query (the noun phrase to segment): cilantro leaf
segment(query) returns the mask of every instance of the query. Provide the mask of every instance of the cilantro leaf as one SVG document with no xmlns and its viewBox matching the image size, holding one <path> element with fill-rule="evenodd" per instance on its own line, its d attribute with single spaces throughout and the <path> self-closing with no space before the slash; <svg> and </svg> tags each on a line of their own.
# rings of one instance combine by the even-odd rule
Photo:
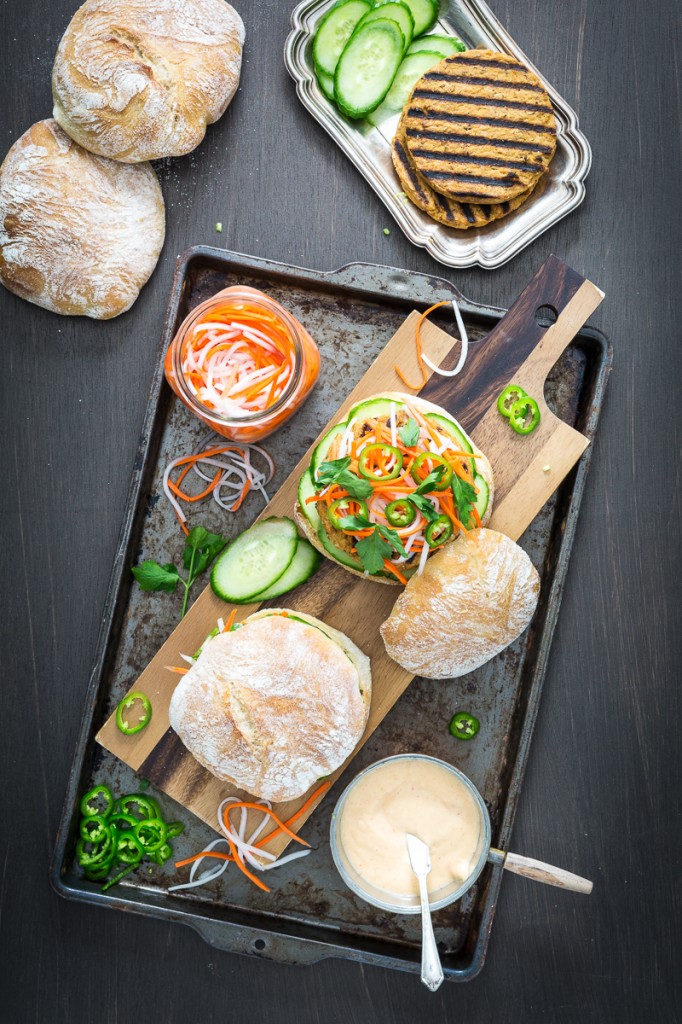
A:
<svg viewBox="0 0 682 1024">
<path fill-rule="evenodd" d="M 416 420 L 410 417 L 404 425 L 399 430 L 399 435 L 401 440 L 406 447 L 412 447 L 416 445 L 419 439 L 420 430 Z"/>
<path fill-rule="evenodd" d="M 371 574 L 376 574 L 384 570 L 384 559 L 390 557 L 392 550 L 391 546 L 381 535 L 378 530 L 373 530 L 369 536 L 358 540 L 356 549 L 365 570 Z"/>
<path fill-rule="evenodd" d="M 424 479 L 418 486 L 415 493 L 419 495 L 426 493 L 434 489 L 436 485 L 440 482 L 446 470 L 446 466 L 441 464 L 435 467 Z"/>
<path fill-rule="evenodd" d="M 348 469 L 351 461 L 350 457 L 346 457 L 340 459 L 322 462 L 317 469 L 315 476 L 317 482 L 325 486 L 335 481 L 338 473 Z"/>
<path fill-rule="evenodd" d="M 349 456 L 345 458 L 323 462 L 318 467 L 315 476 L 315 482 L 324 486 L 335 483 L 347 491 L 351 497 L 362 499 L 369 497 L 372 493 L 372 487 L 370 483 L 356 475 L 348 469 L 351 461 Z"/>
<path fill-rule="evenodd" d="M 474 486 L 470 483 L 462 479 L 455 474 L 452 480 L 452 487 L 454 499 L 458 510 L 458 517 L 467 530 L 472 524 L 473 517 L 471 511 L 471 506 L 476 502 L 476 492 Z"/>
<path fill-rule="evenodd" d="M 376 529 L 384 540 L 391 546 L 393 550 L 403 557 L 407 557 L 407 553 L 404 548 L 401 540 L 396 531 L 377 523 Z"/>
<path fill-rule="evenodd" d="M 165 591 L 170 592 L 175 590 L 180 578 L 176 567 L 171 564 L 161 565 L 153 560 L 146 560 L 138 566 L 134 566 L 131 570 L 142 590 L 149 591 Z"/>
<path fill-rule="evenodd" d="M 364 517 L 355 515 L 343 517 L 339 520 L 339 524 L 342 529 L 348 531 L 360 531 L 373 528 L 373 525 L 369 520 Z"/>
<path fill-rule="evenodd" d="M 426 518 L 428 522 L 432 522 L 438 517 L 438 513 L 430 500 L 417 492 L 407 496 L 407 500 Z"/>
</svg>

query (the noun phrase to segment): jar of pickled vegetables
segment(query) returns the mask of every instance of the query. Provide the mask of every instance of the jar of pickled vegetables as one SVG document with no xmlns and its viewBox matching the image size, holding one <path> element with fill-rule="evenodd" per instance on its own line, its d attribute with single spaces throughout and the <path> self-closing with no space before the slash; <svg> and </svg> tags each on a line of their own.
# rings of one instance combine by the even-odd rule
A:
<svg viewBox="0 0 682 1024">
<path fill-rule="evenodd" d="M 164 365 L 165 375 L 174 392 L 196 416 L 218 433 L 234 441 L 256 442 L 268 436 L 292 416 L 309 395 L 319 375 L 320 355 L 314 340 L 298 321 L 280 304 L 258 290 L 249 287 L 235 286 L 223 290 L 194 309 L 181 325 L 167 352 Z"/>
</svg>

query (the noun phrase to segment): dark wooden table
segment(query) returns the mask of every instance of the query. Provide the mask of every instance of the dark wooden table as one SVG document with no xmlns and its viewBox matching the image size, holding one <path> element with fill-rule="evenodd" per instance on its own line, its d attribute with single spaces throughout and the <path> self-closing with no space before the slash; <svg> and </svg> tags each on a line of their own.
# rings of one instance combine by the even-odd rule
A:
<svg viewBox="0 0 682 1024">
<path fill-rule="evenodd" d="M 456 272 L 456 283 L 471 299 L 507 306 L 552 250 L 603 287 L 608 296 L 593 321 L 612 338 L 615 359 L 515 829 L 513 848 L 565 864 L 596 881 L 589 900 L 511 877 L 505 880 L 485 969 L 475 982 L 428 995 L 416 978 L 334 961 L 303 970 L 217 953 L 188 929 L 60 901 L 50 888 L 47 874 L 175 257 L 190 244 L 208 243 L 324 270 L 358 259 L 441 273 L 444 269 L 406 241 L 358 173 L 299 104 L 281 59 L 293 0 L 240 0 L 248 38 L 241 88 L 229 111 L 194 154 L 159 167 L 167 205 L 168 237 L 157 271 L 130 314 L 108 323 L 56 317 L 1 290 L 3 364 L 2 403 L 2 704 L 0 812 L 0 1018 L 3 1024 L 158 1021 L 398 1024 L 417 1021 L 631 1024 L 680 1021 L 680 774 L 680 610 L 682 603 L 680 532 L 680 164 L 680 21 L 678 0 L 496 0 L 492 6 L 522 47 L 578 112 L 595 154 L 586 203 L 501 270 Z M 1 149 L 6 149 L 31 123 L 51 114 L 50 73 L 54 51 L 75 3 L 5 0 L 2 6 Z"/>
</svg>

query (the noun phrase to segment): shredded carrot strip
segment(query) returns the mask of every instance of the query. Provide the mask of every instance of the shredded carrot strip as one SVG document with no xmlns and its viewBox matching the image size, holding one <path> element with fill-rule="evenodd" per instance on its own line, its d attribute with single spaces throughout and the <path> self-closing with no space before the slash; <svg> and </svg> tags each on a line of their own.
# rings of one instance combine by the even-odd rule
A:
<svg viewBox="0 0 682 1024">
<path fill-rule="evenodd" d="M 428 308 L 420 317 L 416 329 L 416 343 L 417 361 L 422 377 L 421 383 L 417 385 L 410 383 L 399 368 L 395 366 L 395 371 L 403 383 L 412 390 L 419 391 L 427 382 L 427 375 L 422 353 L 421 332 L 421 328 L 424 321 L 434 310 L 443 306 L 451 304 L 449 300 L 445 300 L 437 303 Z"/>
<path fill-rule="evenodd" d="M 325 793 L 332 785 L 332 781 L 326 781 L 312 793 L 298 810 L 282 824 L 289 827 L 295 823 L 321 795 Z M 254 844 L 255 846 L 260 848 L 266 845 L 272 839 L 281 833 L 283 829 L 279 827 Z"/>
<path fill-rule="evenodd" d="M 259 810 L 268 815 L 272 818 L 277 826 L 294 840 L 302 845 L 309 846 L 310 844 L 303 840 L 278 818 L 274 811 L 260 804 L 253 802 L 235 802 L 228 805 L 225 809 L 225 814 L 227 827 L 229 828 L 229 811 L 243 807 L 248 809 Z"/>
<path fill-rule="evenodd" d="M 231 630 L 237 611 L 236 607 L 230 614 L 224 627 L 223 632 L 228 632 Z"/>
<path fill-rule="evenodd" d="M 166 669 L 177 674 L 184 675 L 189 671 L 189 668 L 180 667 L 174 666 L 165 666 Z"/>
<path fill-rule="evenodd" d="M 259 888 L 264 891 L 269 893 L 270 889 L 247 868 L 244 862 L 240 857 L 236 847 L 234 843 L 228 835 L 227 837 L 228 844 L 234 861 L 242 872 Z M 225 814 L 226 826 L 229 830 L 229 820 L 226 807 Z"/>
<path fill-rule="evenodd" d="M 472 505 L 472 514 L 477 527 L 481 528 L 482 524 L 482 520 L 476 507 Z"/>
<path fill-rule="evenodd" d="M 392 573 L 401 583 L 406 584 L 408 580 L 389 559 L 384 559 L 384 565 L 388 571 Z"/>
<path fill-rule="evenodd" d="M 203 851 L 190 857 L 184 859 L 175 863 L 175 867 L 178 868 L 188 865 L 204 857 L 211 857 L 231 862 L 233 860 L 232 856 L 218 851 Z"/>
</svg>

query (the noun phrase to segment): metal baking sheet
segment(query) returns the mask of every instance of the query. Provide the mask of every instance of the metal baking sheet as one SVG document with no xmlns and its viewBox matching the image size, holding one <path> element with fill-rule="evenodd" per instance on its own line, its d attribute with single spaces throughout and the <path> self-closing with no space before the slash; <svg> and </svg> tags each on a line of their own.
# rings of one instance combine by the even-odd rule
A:
<svg viewBox="0 0 682 1024">
<path fill-rule="evenodd" d="M 178 559 L 182 544 L 174 516 L 161 492 L 163 466 L 196 443 L 204 428 L 171 393 L 162 375 L 163 353 L 186 312 L 224 286 L 239 283 L 261 288 L 288 307 L 318 341 L 322 356 L 321 380 L 304 408 L 266 443 L 277 463 L 275 486 L 282 482 L 314 437 L 410 311 L 453 296 L 459 300 L 472 343 L 485 344 L 485 336 L 503 312 L 466 301 L 448 280 L 387 267 L 357 264 L 326 274 L 199 246 L 179 258 L 132 482 L 51 871 L 53 885 L 62 896 L 186 923 L 217 947 L 290 963 L 309 963 L 332 956 L 419 972 L 420 934 L 418 917 L 386 915 L 357 899 L 336 874 L 329 851 L 328 832 L 333 805 L 344 785 L 365 766 L 389 754 L 421 750 L 454 763 L 469 775 L 482 793 L 490 811 L 494 846 L 507 848 L 589 462 L 590 449 L 520 541 L 542 575 L 541 603 L 531 629 L 504 653 L 478 671 L 452 683 L 414 681 L 304 828 L 315 854 L 278 870 L 270 895 L 257 891 L 236 871 L 190 894 L 168 895 L 165 889 L 185 877 L 171 866 L 139 870 L 107 893 L 81 877 L 74 859 L 79 797 L 95 780 L 108 782 L 116 793 L 134 790 L 140 784 L 133 772 L 93 742 L 96 731 L 179 620 L 179 595 L 143 593 L 133 585 L 129 567 L 141 558 Z M 600 332 L 584 328 L 548 378 L 547 399 L 556 413 L 593 439 L 610 364 L 609 344 Z M 501 867 L 489 865 L 464 900 L 435 914 L 435 925 L 447 979 L 468 981 L 482 968 L 502 873 Z M 185 821 L 188 830 L 174 844 L 179 858 L 198 851 L 216 834 L 163 794 L 158 797 L 167 815 Z M 261 510 L 254 494 L 230 521 L 209 500 L 194 520 L 234 536 Z M 486 737 L 470 744 L 456 743 L 446 730 L 451 714 L 463 705 L 486 721 Z M 446 329 L 450 326 L 447 316 L 433 319 Z"/>
<path fill-rule="evenodd" d="M 296 84 L 297 93 L 302 103 L 348 156 L 375 191 L 411 242 L 425 248 L 438 262 L 454 267 L 479 266 L 493 268 L 503 265 L 550 227 L 580 205 L 585 195 L 584 181 L 590 169 L 591 153 L 589 143 L 579 128 L 577 115 L 515 43 L 483 0 L 441 0 L 441 13 L 436 27 L 429 31 L 458 36 L 470 48 L 483 47 L 514 56 L 537 74 L 545 86 L 554 106 L 558 128 L 557 151 L 550 165 L 547 179 L 520 208 L 498 221 L 484 227 L 458 230 L 437 224 L 404 196 L 391 162 L 391 143 L 398 121 L 398 115 L 386 120 L 377 129 L 364 120 L 353 121 L 344 117 L 320 89 L 314 73 L 312 57 L 312 39 L 319 21 L 337 0 L 304 0 L 292 13 L 292 30 L 285 46 L 285 63 Z"/>
</svg>

